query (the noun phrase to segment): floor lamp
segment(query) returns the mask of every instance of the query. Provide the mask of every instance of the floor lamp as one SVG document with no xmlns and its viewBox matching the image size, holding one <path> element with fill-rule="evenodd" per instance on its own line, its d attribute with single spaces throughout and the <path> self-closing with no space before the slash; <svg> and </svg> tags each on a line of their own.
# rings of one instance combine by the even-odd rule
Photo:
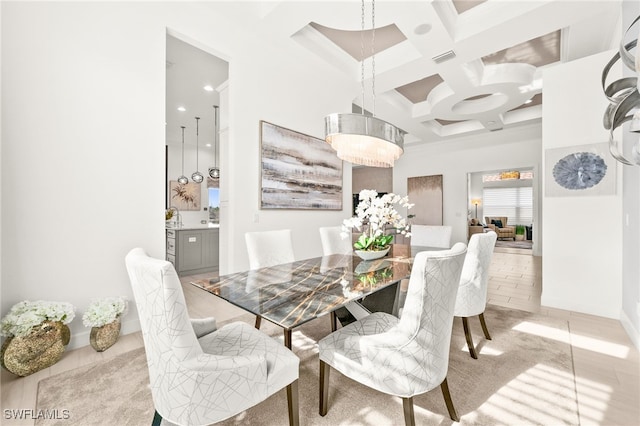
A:
<svg viewBox="0 0 640 426">
<path fill-rule="evenodd" d="M 481 203 L 481 199 L 477 198 L 475 198 L 471 200 L 471 204 L 475 205 L 475 219 L 477 219 L 477 215 L 478 211 L 477 211 L 479 203 L 480 205 Z"/>
</svg>

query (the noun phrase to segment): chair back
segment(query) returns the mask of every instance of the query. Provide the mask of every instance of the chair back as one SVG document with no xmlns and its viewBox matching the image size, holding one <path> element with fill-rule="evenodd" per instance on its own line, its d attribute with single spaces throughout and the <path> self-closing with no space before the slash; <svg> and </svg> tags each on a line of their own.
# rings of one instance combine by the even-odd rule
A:
<svg viewBox="0 0 640 426">
<path fill-rule="evenodd" d="M 398 331 L 412 340 L 421 348 L 422 355 L 417 359 L 428 360 L 428 369 L 431 373 L 430 382 L 438 384 L 446 377 L 448 367 L 450 343 L 453 323 L 455 301 L 467 246 L 463 243 L 457 243 L 450 250 L 442 251 L 430 251 L 420 252 L 415 256 L 403 311 L 397 327 Z"/>
<path fill-rule="evenodd" d="M 455 316 L 466 317 L 478 315 L 484 312 L 486 304 L 486 299 L 490 264 L 498 234 L 492 231 L 489 232 L 474 234 L 470 238 L 460 280 L 460 287 L 457 295 L 455 308 L 454 312 Z"/>
<path fill-rule="evenodd" d="M 282 230 L 251 232 L 245 233 L 245 238 L 249 259 L 250 269 L 257 269 L 295 261 L 290 229 L 284 229 Z"/>
<path fill-rule="evenodd" d="M 502 217 L 492 216 L 490 217 L 485 217 L 485 220 L 487 225 L 491 224 L 491 220 L 500 220 L 502 224 L 502 227 L 506 227 L 507 225 L 508 217 Z"/>
<path fill-rule="evenodd" d="M 320 227 L 319 229 L 323 251 L 323 255 L 326 256 L 334 254 L 347 254 L 352 253 L 353 250 L 350 235 L 346 238 L 341 238 L 342 226 L 333 226 L 331 227 Z"/>
<path fill-rule="evenodd" d="M 175 391 L 176 374 L 180 371 L 180 364 L 197 357 L 203 353 L 189 319 L 182 287 L 175 269 L 170 262 L 149 257 L 142 248 L 135 248 L 127 254 L 125 261 L 132 288 L 139 317 L 148 365 L 152 397 L 157 411 L 165 417 L 181 403 L 179 393 Z"/>
<path fill-rule="evenodd" d="M 441 248 L 450 248 L 451 244 L 452 226 L 415 225 L 411 225 L 411 239 L 410 241 L 412 246 L 421 246 Z"/>
</svg>

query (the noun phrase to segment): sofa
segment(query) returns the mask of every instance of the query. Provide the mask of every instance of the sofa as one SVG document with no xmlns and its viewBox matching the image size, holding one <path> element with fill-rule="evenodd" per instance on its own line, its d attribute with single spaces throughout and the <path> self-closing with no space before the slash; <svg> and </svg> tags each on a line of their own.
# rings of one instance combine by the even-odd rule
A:
<svg viewBox="0 0 640 426">
<path fill-rule="evenodd" d="M 485 217 L 486 225 L 494 231 L 496 232 L 498 239 L 503 238 L 511 238 L 515 240 L 515 226 L 507 226 L 507 217 Z"/>
</svg>

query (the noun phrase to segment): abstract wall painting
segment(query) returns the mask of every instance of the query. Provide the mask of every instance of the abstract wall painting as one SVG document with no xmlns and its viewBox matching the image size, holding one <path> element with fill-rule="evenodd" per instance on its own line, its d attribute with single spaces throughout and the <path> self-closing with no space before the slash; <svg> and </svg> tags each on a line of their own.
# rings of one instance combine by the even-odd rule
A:
<svg viewBox="0 0 640 426">
<path fill-rule="evenodd" d="M 343 164 L 330 145 L 322 140 L 260 120 L 261 158 L 261 195 L 260 208 L 265 209 L 285 209 L 342 210 L 342 180 Z"/>
<path fill-rule="evenodd" d="M 616 191 L 616 163 L 609 152 L 608 143 L 600 143 L 545 150 L 545 196 L 606 195 L 614 195 Z"/>
<path fill-rule="evenodd" d="M 186 184 L 181 184 L 176 181 L 170 181 L 170 195 L 169 206 L 173 206 L 177 208 L 181 211 L 199 211 L 201 208 L 201 184 L 190 182 Z"/>
<path fill-rule="evenodd" d="M 432 176 L 412 177 L 407 179 L 408 188 L 407 193 L 410 202 L 416 205 L 408 212 L 416 216 L 411 219 L 411 223 L 423 225 L 434 225 L 439 226 L 443 225 L 443 175 L 430 175 Z"/>
</svg>

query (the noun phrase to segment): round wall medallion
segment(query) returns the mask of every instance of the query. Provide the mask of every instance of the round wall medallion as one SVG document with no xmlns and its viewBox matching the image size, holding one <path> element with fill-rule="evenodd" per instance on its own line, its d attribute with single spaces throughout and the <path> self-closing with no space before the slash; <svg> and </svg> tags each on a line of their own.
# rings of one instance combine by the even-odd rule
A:
<svg viewBox="0 0 640 426">
<path fill-rule="evenodd" d="M 606 173 L 607 166 L 602 158 L 596 154 L 588 152 L 579 152 L 565 156 L 558 161 L 553 168 L 553 176 L 555 181 L 561 186 L 570 190 L 578 190 L 590 188 L 598 184 L 604 177 Z"/>
</svg>

